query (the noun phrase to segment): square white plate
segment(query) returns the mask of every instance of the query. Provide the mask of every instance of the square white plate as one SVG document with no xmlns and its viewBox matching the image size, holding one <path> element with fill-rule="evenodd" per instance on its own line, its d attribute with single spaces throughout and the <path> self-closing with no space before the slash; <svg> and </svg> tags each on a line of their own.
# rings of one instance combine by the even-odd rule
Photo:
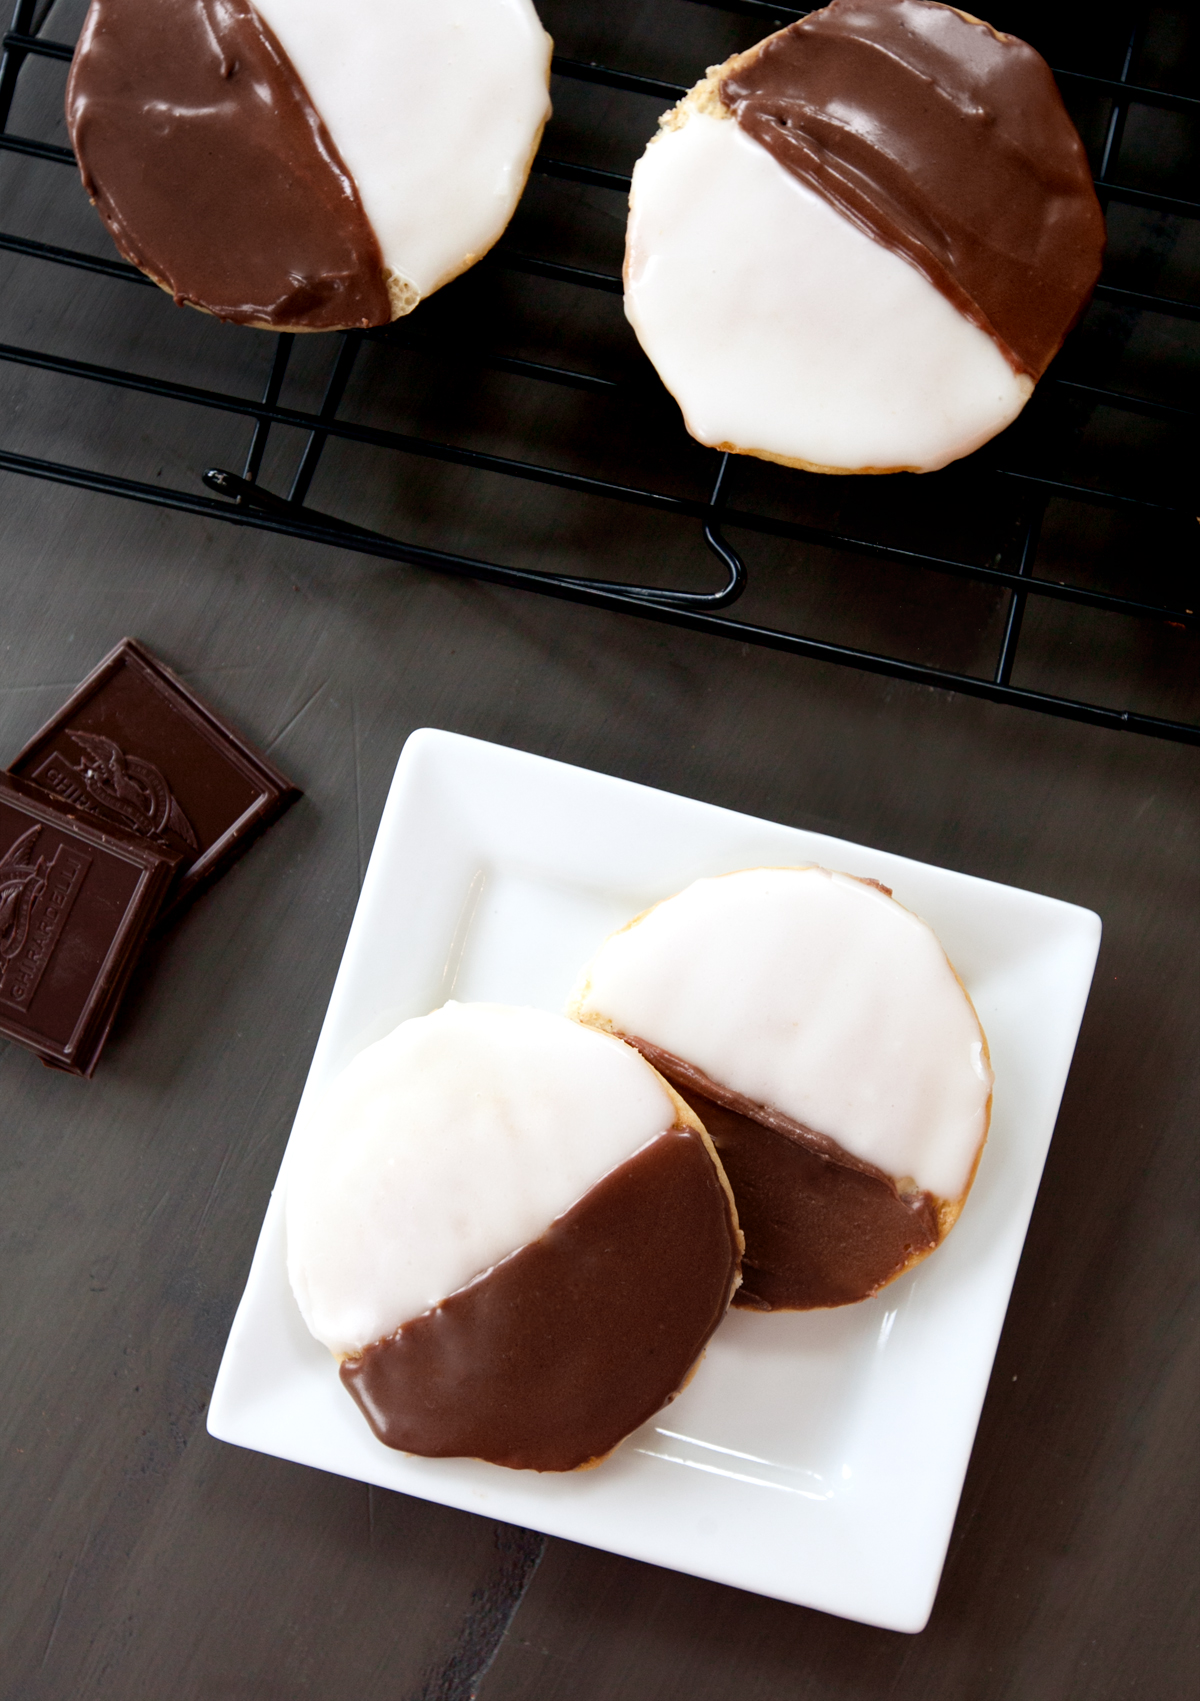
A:
<svg viewBox="0 0 1200 1701">
<path fill-rule="evenodd" d="M 332 1356 L 306 1332 L 286 1279 L 281 1186 L 275 1188 L 209 1408 L 209 1433 L 228 1442 L 893 1630 L 921 1630 L 932 1605 L 1011 1287 L 1099 950 L 1100 919 L 1078 907 L 456 735 L 421 729 L 404 745 L 297 1116 L 355 1054 L 403 1020 L 455 999 L 517 1002 L 560 1011 L 580 969 L 611 929 L 698 877 L 750 866 L 813 863 L 880 879 L 934 927 L 970 992 L 989 1038 L 996 1079 L 992 1133 L 960 1223 L 938 1254 L 864 1305 L 808 1314 L 729 1313 L 687 1391 L 592 1472 L 563 1476 L 509 1471 L 476 1461 L 408 1458 L 376 1442 L 339 1380 Z"/>
</svg>

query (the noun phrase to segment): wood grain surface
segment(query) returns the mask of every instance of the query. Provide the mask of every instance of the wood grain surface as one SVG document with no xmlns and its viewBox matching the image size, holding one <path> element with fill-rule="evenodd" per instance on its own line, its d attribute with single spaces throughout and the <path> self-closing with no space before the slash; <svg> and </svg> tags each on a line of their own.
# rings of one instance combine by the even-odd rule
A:
<svg viewBox="0 0 1200 1701">
<path fill-rule="evenodd" d="M 136 634 L 295 778 L 305 796 L 145 957 L 94 1081 L 55 1075 L 14 1045 L 0 1048 L 1 1697 L 6 1701 L 784 1701 L 1179 1701 L 1196 1694 L 1197 1067 L 1199 766 L 1195 750 L 1059 721 L 647 624 L 5 475 L 0 476 L 0 760 L 18 748 L 117 639 Z M 1093 907 L 1105 922 L 1099 966 L 993 1377 L 931 1626 L 916 1638 L 870 1629 L 229 1448 L 207 1437 L 205 1407 L 321 1022 L 396 759 L 411 729 L 436 725 Z M 323 464 L 313 502 L 421 537 L 542 566 L 711 574 L 700 542 L 639 511 L 592 506 L 444 468 L 402 468 L 336 451 Z M 261 384 L 265 345 L 129 287 L 64 279 L 7 256 L 2 268 L 5 334 L 215 385 Z M 755 614 L 785 605 L 863 641 L 884 628 L 910 653 L 974 666 L 1001 630 L 1004 598 L 929 575 L 888 594 L 879 569 L 814 548 L 762 546 Z M 221 418 L 3 367 L 0 406 L 26 451 L 179 479 L 245 452 Z M 1062 627 L 1038 617 L 1029 677 L 1089 682 L 1122 667 L 1152 711 L 1196 713 L 1195 650 L 1129 622 Z M 633 5 L 588 9 L 562 3 L 552 24 L 566 49 L 686 80 L 763 28 L 675 0 L 688 50 Z M 564 392 L 522 416 L 518 432 L 583 465 L 650 452 L 665 416 L 656 402 L 626 436 Z M 5 155 L 0 192 L 46 240 L 104 240 L 88 209 Z M 1159 560 L 1137 528 L 1076 509 L 1051 515 L 1047 559 L 1067 562 L 1100 525 L 1128 583 Z M 437 424 L 452 398 L 417 364 L 403 393 L 381 391 L 368 362 L 355 402 L 363 416 Z M 571 187 L 580 257 L 612 264 L 621 224 L 610 197 Z M 567 324 L 549 294 L 535 329 L 634 361 L 620 317 Z M 478 441 L 501 446 L 515 435 L 512 381 L 493 376 L 468 395 Z M 680 445 L 661 451 L 661 475 L 702 488 L 709 461 Z M 316 345 L 297 352 L 294 397 L 317 396 L 328 356 Z M 584 91 L 561 119 L 582 150 L 594 102 L 628 97 Z M 266 470 L 277 482 L 298 445 L 280 432 Z M 530 238 L 550 216 L 537 191 L 524 212 Z M 620 123 L 646 134 L 646 105 Z"/>
<path fill-rule="evenodd" d="M 306 796 L 150 955 L 93 1082 L 59 1077 L 13 1046 L 0 1053 L 4 1318 L 4 1697 L 467 1697 L 503 1697 L 1024 1697 L 1184 1696 L 1187 1692 L 1189 1580 L 1194 1577 L 1194 1263 L 1197 760 L 1192 752 L 803 663 L 503 592 L 451 583 L 43 486 L 6 481 L 0 736 L 15 749 L 117 637 L 135 631 L 297 778 Z M 328 995 L 397 752 L 418 724 L 439 725 L 1092 906 L 1106 924 L 1098 974 L 1020 1272 L 934 1618 L 917 1639 L 867 1629 L 570 1546 L 221 1446 L 206 1436 L 203 1413 Z"/>
</svg>

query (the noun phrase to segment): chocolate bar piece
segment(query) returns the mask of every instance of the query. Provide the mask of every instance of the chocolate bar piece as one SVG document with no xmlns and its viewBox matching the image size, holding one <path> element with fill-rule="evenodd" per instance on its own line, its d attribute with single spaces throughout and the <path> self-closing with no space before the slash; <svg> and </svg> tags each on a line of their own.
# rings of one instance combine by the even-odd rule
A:
<svg viewBox="0 0 1200 1701">
<path fill-rule="evenodd" d="M 81 818 L 29 784 L 0 773 L 0 1034 L 34 1051 L 46 1062 L 82 1076 L 92 1073 L 143 942 L 180 863 L 178 852 Z"/>
<path fill-rule="evenodd" d="M 301 795 L 292 783 L 133 638 L 127 638 L 98 665 L 62 708 L 22 749 L 7 769 L 62 799 L 70 808 L 179 853 L 183 864 L 165 907 L 172 913 L 223 872 L 259 832 Z"/>
</svg>

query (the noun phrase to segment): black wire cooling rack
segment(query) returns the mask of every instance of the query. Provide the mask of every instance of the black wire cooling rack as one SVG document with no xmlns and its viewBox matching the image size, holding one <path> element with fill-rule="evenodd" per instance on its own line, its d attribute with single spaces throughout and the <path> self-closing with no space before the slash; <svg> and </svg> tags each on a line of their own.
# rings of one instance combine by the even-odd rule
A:
<svg viewBox="0 0 1200 1701">
<path fill-rule="evenodd" d="M 403 346 L 404 323 L 387 331 L 343 334 L 320 404 L 307 410 L 281 403 L 296 337 L 278 335 L 266 385 L 257 399 L 1 342 L 0 360 L 42 372 L 214 412 L 252 438 L 240 470 L 195 463 L 196 489 L 176 488 L 0 448 L 0 469 L 464 576 L 617 610 L 691 629 L 1104 726 L 1200 744 L 1200 725 L 1013 683 L 1014 668 L 1031 599 L 1177 630 L 1195 627 L 1194 409 L 1177 387 L 1170 400 L 1111 386 L 1079 356 L 1077 331 L 1039 388 L 1021 424 L 950 474 L 926 475 L 920 482 L 931 504 L 949 475 L 1005 544 L 987 556 L 878 535 L 865 492 L 857 525 L 853 487 L 881 481 L 849 480 L 834 521 L 804 514 L 813 475 L 779 473 L 796 493 L 797 518 L 730 499 L 738 465 L 713 452 L 707 497 L 607 478 L 372 425 L 344 416 L 345 391 L 366 342 Z M 311 509 L 306 498 L 329 443 L 454 465 L 579 496 L 650 510 L 699 530 L 725 575 L 719 590 L 700 591 L 541 572 L 414 543 Z M 986 586 L 1000 602 L 992 674 L 957 671 L 772 625 L 737 620 L 725 612 L 748 587 L 747 566 L 726 536 L 730 531 L 833 550 L 897 574 L 927 571 Z M 1134 80 L 1145 16 L 1123 31 L 1111 76 L 1056 66 L 1067 103 L 1090 102 L 1097 189 L 1105 209 L 1135 209 L 1176 234 L 1200 214 L 1200 202 L 1126 181 L 1121 157 L 1132 114 L 1164 113 L 1185 126 L 1200 117 L 1200 99 Z M 1119 512 L 1151 530 L 1182 568 L 1138 580 L 1144 594 L 1130 596 L 1128 574 L 1117 592 L 1083 573 L 1042 568 L 1037 547 L 1049 504 Z M 69 148 L 13 132 L 9 123 L 22 74 L 34 63 L 70 62 L 72 46 L 42 34 L 48 9 L 33 0 L 18 0 L 0 63 L 0 150 L 70 169 L 75 164 Z M 1097 414 L 1154 421 L 1153 477 L 1130 484 L 1113 475 L 1114 457 L 1077 454 L 1065 473 L 1054 451 L 1067 438 L 1082 438 Z M 1113 275 L 1107 266 L 1096 301 L 1118 312 L 1127 339 L 1145 317 L 1173 326 L 1200 319 L 1200 304 L 1181 287 L 1167 292 L 1135 287 L 1137 267 Z M 621 293 L 619 275 L 521 251 L 509 237 L 484 265 L 584 292 Z M 110 258 L 0 230 L 0 248 L 30 261 L 153 289 L 136 269 Z M 600 395 L 621 390 L 621 380 L 491 349 L 477 356 L 483 364 L 529 382 Z M 680 97 L 684 87 L 626 69 L 555 55 L 554 78 L 650 97 L 662 106 Z M 556 157 L 544 146 L 534 174 L 624 197 L 627 176 Z M 281 429 L 307 434 L 286 496 L 260 484 L 270 434 Z M 653 0 L 685 14 L 697 4 L 759 22 L 758 35 L 804 14 L 759 0 Z M 1130 684 L 1117 666 L 1103 676 L 1115 696 Z M 647 101 L 646 136 L 658 111 Z"/>
</svg>

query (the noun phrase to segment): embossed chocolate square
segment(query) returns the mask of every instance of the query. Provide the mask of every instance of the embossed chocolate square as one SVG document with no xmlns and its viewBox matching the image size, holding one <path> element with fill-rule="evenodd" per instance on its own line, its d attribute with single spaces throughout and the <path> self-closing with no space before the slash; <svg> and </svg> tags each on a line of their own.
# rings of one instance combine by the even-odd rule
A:
<svg viewBox="0 0 1200 1701">
<path fill-rule="evenodd" d="M 29 784 L 0 773 L 0 1034 L 37 1053 L 46 1062 L 80 1075 L 91 1075 L 148 931 L 182 860 L 178 852 L 80 817 Z"/>
<path fill-rule="evenodd" d="M 263 829 L 301 795 L 291 782 L 136 640 L 128 637 L 102 660 L 61 709 L 21 750 L 7 770 L 56 796 L 75 811 L 124 829 L 180 854 L 183 865 L 164 909 L 172 913 L 219 876 Z"/>
</svg>

